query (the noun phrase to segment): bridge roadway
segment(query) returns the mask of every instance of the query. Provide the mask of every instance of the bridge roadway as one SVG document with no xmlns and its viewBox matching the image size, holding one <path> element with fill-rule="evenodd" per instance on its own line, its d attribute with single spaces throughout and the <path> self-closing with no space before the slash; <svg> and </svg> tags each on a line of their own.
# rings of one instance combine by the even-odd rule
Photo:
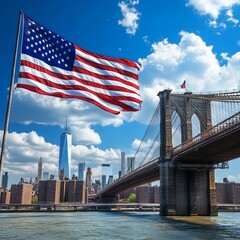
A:
<svg viewBox="0 0 240 240">
<path fill-rule="evenodd" d="M 174 148 L 172 158 L 174 163 L 179 162 L 183 163 L 198 164 L 215 164 L 224 162 L 232 160 L 240 156 L 240 113 L 237 114 L 213 127 L 192 139 L 184 143 L 178 147 Z"/>
<path fill-rule="evenodd" d="M 197 168 L 203 166 L 203 164 L 210 165 L 232 160 L 240 156 L 240 113 L 237 114 L 206 131 L 192 139 L 173 149 L 172 157 L 172 163 L 186 165 L 188 164 L 196 166 Z M 160 180 L 159 162 L 159 158 L 158 158 L 138 168 L 132 172 L 127 174 L 110 185 L 101 191 L 98 196 L 101 198 L 109 198 L 130 188 L 138 186 L 156 180 Z"/>
</svg>

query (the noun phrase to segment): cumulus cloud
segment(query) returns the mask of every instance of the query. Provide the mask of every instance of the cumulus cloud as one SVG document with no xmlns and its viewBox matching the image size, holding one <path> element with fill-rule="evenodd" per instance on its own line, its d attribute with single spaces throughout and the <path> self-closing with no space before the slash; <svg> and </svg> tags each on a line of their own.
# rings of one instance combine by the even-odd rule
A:
<svg viewBox="0 0 240 240">
<path fill-rule="evenodd" d="M 219 15 L 222 10 L 228 9 L 234 6 L 235 5 L 240 5 L 240 0 L 228 0 L 224 1 L 208 0 L 188 0 L 187 6 L 192 6 L 201 14 L 206 15 L 210 15 L 213 19 L 217 19 Z"/>
<path fill-rule="evenodd" d="M 143 99 L 142 110 L 136 115 L 138 120 L 147 123 L 151 120 L 147 116 L 152 116 L 159 100 L 157 96 L 158 92 L 167 89 L 171 89 L 176 92 L 180 92 L 184 91 L 180 87 L 181 83 L 186 79 L 188 91 L 199 92 L 220 91 L 228 89 L 230 85 L 232 89 L 236 89 L 239 87 L 240 75 L 240 54 L 239 52 L 231 56 L 225 54 L 221 55 L 225 57 L 225 64 L 221 65 L 217 57 L 213 50 L 213 46 L 207 45 L 201 37 L 195 34 L 183 31 L 179 33 L 181 38 L 179 43 L 170 43 L 168 39 L 152 44 L 152 53 L 144 58 L 140 59 L 142 63 L 143 68 L 140 74 L 141 90 L 141 94 Z"/>
<path fill-rule="evenodd" d="M 129 4 L 128 5 L 125 1 L 119 2 L 118 6 L 120 7 L 122 15 L 123 15 L 123 19 L 118 21 L 118 24 L 126 28 L 126 30 L 127 34 L 131 35 L 135 35 L 136 32 L 138 28 L 138 23 L 140 14 L 136 9 L 134 6 L 140 3 L 139 2 L 138 0 L 131 0 Z"/>
<path fill-rule="evenodd" d="M 93 130 L 92 126 L 99 124 L 103 126 L 111 125 L 117 127 L 123 124 L 124 120 L 130 121 L 131 115 L 125 114 L 120 114 L 116 116 L 106 112 L 91 104 L 83 101 L 75 100 L 66 100 L 37 94 L 23 89 L 18 88 L 14 90 L 11 116 L 11 121 L 19 123 L 28 124 L 35 123 L 45 125 L 57 125 L 64 128 L 66 123 L 66 119 L 67 117 L 70 130 L 74 132 L 73 139 L 73 143 L 97 144 L 101 144 L 101 139 L 98 133 Z"/>
<path fill-rule="evenodd" d="M 59 151 L 59 147 L 46 141 L 43 137 L 39 136 L 36 132 L 32 131 L 30 132 L 19 133 L 13 132 L 8 134 L 6 152 L 3 166 L 3 170 L 9 173 L 10 178 L 14 178 L 12 181 L 15 183 L 19 181 L 22 176 L 25 179 L 35 178 L 37 175 L 38 162 L 42 156 L 43 162 L 43 171 L 49 172 L 51 174 L 58 176 L 58 167 Z M 120 157 L 121 153 L 119 149 L 112 149 L 112 148 L 103 150 L 93 146 L 88 147 L 84 145 L 72 145 L 72 164 L 71 168 L 73 173 L 77 175 L 78 171 L 78 163 L 85 161 L 87 167 L 91 167 L 95 170 L 99 168 L 102 163 L 109 163 L 114 168 L 119 169 L 120 161 Z M 1 140 L 2 138 L 2 130 L 0 133 Z M 97 179 L 98 175 L 93 177 Z"/>
</svg>

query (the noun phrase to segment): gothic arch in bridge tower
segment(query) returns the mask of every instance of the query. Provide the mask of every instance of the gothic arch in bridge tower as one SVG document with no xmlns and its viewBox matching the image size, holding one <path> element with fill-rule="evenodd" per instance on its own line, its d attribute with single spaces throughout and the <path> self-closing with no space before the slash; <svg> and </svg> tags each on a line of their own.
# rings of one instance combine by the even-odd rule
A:
<svg viewBox="0 0 240 240">
<path fill-rule="evenodd" d="M 197 115 L 197 114 L 194 113 L 191 118 L 192 130 L 192 138 L 194 138 L 196 136 L 201 133 L 201 123 Z"/>
</svg>

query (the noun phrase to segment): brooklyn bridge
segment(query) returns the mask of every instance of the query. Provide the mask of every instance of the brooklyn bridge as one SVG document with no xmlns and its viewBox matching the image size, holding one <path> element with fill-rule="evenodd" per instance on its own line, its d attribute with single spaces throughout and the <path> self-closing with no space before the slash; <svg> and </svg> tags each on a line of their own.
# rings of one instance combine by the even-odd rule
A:
<svg viewBox="0 0 240 240">
<path fill-rule="evenodd" d="M 215 168 L 224 168 L 230 161 L 240 157 L 240 91 L 212 93 L 204 94 L 195 94 L 188 92 L 181 94 L 174 94 L 169 90 L 165 90 L 158 93 L 159 99 L 159 103 L 151 119 L 140 145 L 135 154 L 134 170 L 128 170 L 126 174 L 104 189 L 98 195 L 98 199 L 102 202 L 109 202 L 114 200 L 118 194 L 130 188 L 146 183 L 158 180 L 160 181 L 160 214 L 164 216 L 169 215 L 208 215 L 213 216 L 218 215 L 215 182 Z"/>
</svg>

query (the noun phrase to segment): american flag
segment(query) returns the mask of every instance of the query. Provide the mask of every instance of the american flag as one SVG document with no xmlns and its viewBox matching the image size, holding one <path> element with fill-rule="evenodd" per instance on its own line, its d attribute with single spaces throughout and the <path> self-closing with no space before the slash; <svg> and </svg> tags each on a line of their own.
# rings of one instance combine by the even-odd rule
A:
<svg viewBox="0 0 240 240">
<path fill-rule="evenodd" d="M 108 57 L 87 51 L 68 41 L 66 39 L 38 24 L 24 15 L 23 37 L 19 77 L 17 87 L 26 89 L 40 94 L 63 98 L 74 98 L 84 100 L 96 105 L 104 110 L 114 114 L 118 114 L 122 111 L 136 111 L 140 110 L 141 104 L 141 100 L 138 82 L 138 75 L 140 68 L 140 64 L 125 59 Z"/>
</svg>

